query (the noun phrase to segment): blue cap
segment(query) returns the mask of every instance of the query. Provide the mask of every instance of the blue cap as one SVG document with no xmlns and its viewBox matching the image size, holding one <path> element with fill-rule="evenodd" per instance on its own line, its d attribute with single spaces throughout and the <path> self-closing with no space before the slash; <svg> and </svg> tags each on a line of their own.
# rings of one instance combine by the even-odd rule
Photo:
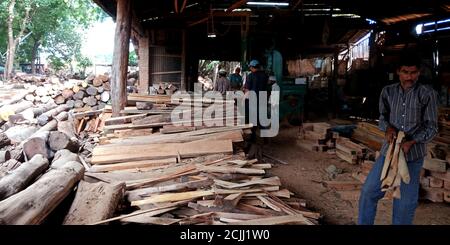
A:
<svg viewBox="0 0 450 245">
<path fill-rule="evenodd" d="M 259 65 L 259 62 L 256 60 L 252 60 L 249 64 L 250 67 L 255 67 Z"/>
</svg>

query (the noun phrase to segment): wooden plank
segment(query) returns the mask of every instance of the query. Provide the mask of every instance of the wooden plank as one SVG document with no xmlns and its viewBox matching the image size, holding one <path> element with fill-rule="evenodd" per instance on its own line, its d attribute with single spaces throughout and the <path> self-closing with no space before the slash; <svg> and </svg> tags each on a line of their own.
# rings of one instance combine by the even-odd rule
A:
<svg viewBox="0 0 450 245">
<path fill-rule="evenodd" d="M 447 161 L 434 158 L 430 158 L 426 157 L 424 160 L 423 168 L 428 170 L 443 173 L 445 173 L 447 168 Z"/>
<path fill-rule="evenodd" d="M 234 222 L 228 224 L 231 225 L 272 225 L 291 224 L 299 224 L 310 225 L 314 225 L 314 223 L 313 223 L 307 219 L 302 215 L 287 215 L 285 216 L 280 216 L 257 219 L 255 219 L 246 221 Z"/>
<path fill-rule="evenodd" d="M 424 191 L 424 198 L 433 202 L 443 202 L 444 200 L 444 189 L 442 188 L 422 188 Z"/>
<path fill-rule="evenodd" d="M 127 198 L 130 202 L 142 199 L 146 197 L 151 196 L 151 194 L 163 192 L 183 190 L 184 189 L 193 189 L 209 187 L 214 183 L 211 179 L 203 179 L 201 180 L 197 180 L 185 182 L 166 185 L 151 187 L 144 188 L 131 191 L 127 191 Z"/>
<path fill-rule="evenodd" d="M 266 178 L 258 180 L 249 181 L 242 183 L 238 183 L 238 184 L 230 182 L 215 180 L 216 184 L 217 184 L 226 188 L 232 189 L 235 188 L 240 188 L 249 186 L 254 185 L 270 185 L 281 186 L 281 182 L 279 178 L 280 177 L 275 176 L 275 177 Z"/>
<path fill-rule="evenodd" d="M 429 177 L 430 185 L 429 187 L 434 188 L 442 188 L 444 185 L 444 181 L 440 179 L 432 177 L 432 176 Z"/>
<path fill-rule="evenodd" d="M 112 118 L 105 120 L 105 126 L 122 124 L 129 123 L 131 123 L 133 119 L 140 119 L 145 117 L 148 115 L 145 113 L 140 113 L 142 114 L 128 116 L 124 116 Z"/>
<path fill-rule="evenodd" d="M 166 158 L 182 156 L 183 157 L 194 157 L 207 154 L 224 153 L 232 153 L 233 149 L 231 140 L 210 140 L 212 141 L 199 142 L 177 143 L 142 145 L 137 145 L 127 146 L 123 145 L 119 147 L 111 146 L 110 145 L 98 146 L 93 150 L 93 156 L 91 162 L 93 164 L 103 164 L 123 162 L 132 161 L 145 160 Z"/>
<path fill-rule="evenodd" d="M 145 168 L 159 166 L 164 166 L 178 162 L 176 158 L 167 158 L 165 159 L 151 160 L 135 161 L 120 163 L 113 164 L 99 165 L 92 166 L 89 170 L 89 172 L 94 172 L 92 173 L 100 172 L 104 172 L 120 170 L 128 169 Z"/>
<path fill-rule="evenodd" d="M 163 204 L 157 207 L 149 209 L 137 211 L 129 214 L 123 215 L 108 219 L 93 223 L 89 224 L 92 225 L 96 225 L 108 223 L 112 221 L 120 220 L 123 219 L 139 215 L 148 214 L 147 216 L 152 216 L 167 212 L 175 209 L 179 206 L 187 203 L 189 201 L 180 201 L 182 202 L 177 202 L 173 203 Z"/>
<path fill-rule="evenodd" d="M 167 193 L 156 195 L 146 198 L 142 200 L 131 202 L 131 206 L 137 206 L 162 202 L 177 201 L 192 199 L 220 194 L 227 194 L 244 193 L 261 192 L 265 190 L 271 190 L 271 188 L 257 188 L 259 189 L 237 190 L 224 190 L 220 189 L 210 190 L 201 190 L 185 192 L 175 193 Z"/>
</svg>

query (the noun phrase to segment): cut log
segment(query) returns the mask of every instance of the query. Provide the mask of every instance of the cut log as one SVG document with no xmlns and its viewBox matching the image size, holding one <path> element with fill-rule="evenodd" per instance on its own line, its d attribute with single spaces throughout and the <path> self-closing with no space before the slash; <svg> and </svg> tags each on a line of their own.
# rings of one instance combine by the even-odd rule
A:
<svg viewBox="0 0 450 245">
<path fill-rule="evenodd" d="M 96 88 L 98 89 L 97 90 L 99 94 L 101 94 L 105 91 L 103 87 L 101 86 Z"/>
<path fill-rule="evenodd" d="M 15 114 L 17 115 L 21 115 L 23 119 L 29 120 L 30 121 L 34 119 L 36 117 L 48 111 L 57 107 L 57 105 L 53 103 L 46 103 L 48 104 L 43 104 L 36 108 L 29 108 L 25 110 L 19 114 Z M 10 118 L 10 122 L 11 120 L 11 119 L 12 115 Z"/>
<path fill-rule="evenodd" d="M 45 96 L 41 97 L 40 101 L 43 103 L 47 103 L 51 101 L 52 100 L 50 96 Z"/>
<path fill-rule="evenodd" d="M 153 107 L 153 103 L 151 102 L 136 102 L 136 108 L 139 110 L 151 110 Z"/>
<path fill-rule="evenodd" d="M 57 127 L 59 132 L 61 132 L 65 134 L 71 139 L 73 140 L 77 138 L 75 132 L 75 127 L 73 121 L 74 120 L 65 120 L 67 121 L 62 121 L 58 122 L 58 126 Z"/>
<path fill-rule="evenodd" d="M 5 131 L 4 136 L 5 134 L 10 141 L 10 143 L 18 143 L 24 141 L 36 132 L 37 132 L 38 128 L 34 126 L 24 125 L 17 125 Z M 5 144 L 9 141 L 6 140 L 1 141 Z"/>
<path fill-rule="evenodd" d="M 63 167 L 65 163 L 70 162 L 80 162 L 79 156 L 77 154 L 73 153 L 66 149 L 62 149 L 64 150 L 59 150 L 55 155 L 52 162 L 50 167 L 53 168 L 59 168 Z"/>
<path fill-rule="evenodd" d="M 79 147 L 78 142 L 74 140 L 72 140 L 69 136 L 62 132 L 56 131 L 51 131 L 49 137 L 48 141 L 50 148 L 54 151 L 58 151 L 62 149 L 66 149 L 71 151 L 72 152 L 77 152 Z"/>
<path fill-rule="evenodd" d="M 19 167 L 22 163 L 14 159 L 9 159 L 8 161 L 1 163 L 0 164 L 0 179 L 6 175 L 10 172 L 14 170 Z"/>
<path fill-rule="evenodd" d="M 60 113 L 56 116 L 54 118 L 59 122 L 67 120 L 69 116 L 69 113 L 65 111 L 64 111 Z"/>
<path fill-rule="evenodd" d="M 32 94 L 28 94 L 25 96 L 25 100 L 32 102 L 36 101 L 35 100 L 35 96 Z"/>
<path fill-rule="evenodd" d="M 103 85 L 103 81 L 100 77 L 96 77 L 93 81 L 93 86 L 98 87 Z"/>
<path fill-rule="evenodd" d="M 0 120 L 7 121 L 8 121 L 9 116 L 12 115 L 17 114 L 33 106 L 33 103 L 30 101 L 26 101 L 26 100 L 18 103 L 4 106 L 0 108 Z"/>
<path fill-rule="evenodd" d="M 82 108 L 84 105 L 83 101 L 81 100 L 75 100 L 74 105 L 75 108 Z"/>
<path fill-rule="evenodd" d="M 88 98 L 87 96 L 86 104 L 90 106 L 94 106 L 97 105 L 98 101 L 95 97 L 96 96 L 89 96 Z"/>
<path fill-rule="evenodd" d="M 110 82 L 107 82 L 103 83 L 102 87 L 103 87 L 105 91 L 111 91 L 111 87 Z"/>
<path fill-rule="evenodd" d="M 12 195 L 19 192 L 24 189 L 38 176 L 48 168 L 48 160 L 41 155 L 35 155 L 31 160 L 25 163 L 20 165 L 19 167 L 0 179 L 0 200 L 6 199 Z"/>
<path fill-rule="evenodd" d="M 78 85 L 74 85 L 72 89 L 72 90 L 74 93 L 78 93 L 81 89 Z"/>
<path fill-rule="evenodd" d="M 61 93 L 61 94 L 65 99 L 69 99 L 72 98 L 73 94 L 74 96 L 74 91 L 69 89 L 64 89 Z"/>
<path fill-rule="evenodd" d="M 64 199 L 73 189 L 74 185 L 82 178 L 84 171 L 83 166 L 77 162 L 68 162 L 61 168 L 57 169 L 53 169 L 46 173 L 30 186 L 24 190 L 0 202 L 0 224 L 8 224 L 25 225 L 40 224 Z"/>
<path fill-rule="evenodd" d="M 105 91 L 101 93 L 101 98 L 100 98 L 102 102 L 106 102 L 105 103 L 109 101 L 111 97 L 110 94 L 110 92 L 109 91 Z"/>
<path fill-rule="evenodd" d="M 59 104 L 64 104 L 66 99 L 67 98 L 65 98 L 61 95 L 59 95 L 55 97 L 54 100 L 56 104 L 61 105 Z"/>
<path fill-rule="evenodd" d="M 96 87 L 90 86 L 86 89 L 86 93 L 91 96 L 93 96 L 97 95 L 98 91 Z"/>
<path fill-rule="evenodd" d="M 78 92 L 73 95 L 73 99 L 78 100 L 82 100 L 85 96 L 86 95 L 84 91 L 80 91 Z"/>
<path fill-rule="evenodd" d="M 4 148 L 3 147 L 11 144 L 11 142 L 7 135 L 5 133 L 1 132 L 0 135 L 0 148 Z"/>
<path fill-rule="evenodd" d="M 11 159 L 11 156 L 10 151 L 6 150 L 4 151 L 0 151 L 0 164 L 5 162 Z"/>
<path fill-rule="evenodd" d="M 49 150 L 47 146 L 47 142 L 49 135 L 49 131 L 46 131 L 42 132 L 38 132 L 28 139 L 26 141 L 23 145 L 23 151 L 28 160 L 34 157 L 35 155 L 40 154 L 46 158 L 50 158 Z"/>
<path fill-rule="evenodd" d="M 68 100 L 66 103 L 67 106 L 71 109 L 73 109 L 75 106 L 75 101 L 73 100 Z"/>
<path fill-rule="evenodd" d="M 112 217 L 118 205 L 123 198 L 125 190 L 125 183 L 114 183 L 110 184 L 102 182 L 94 183 L 90 183 L 83 181 L 78 184 L 78 189 L 74 200 L 70 209 L 63 222 L 64 225 L 84 225 L 104 220 Z"/>
<path fill-rule="evenodd" d="M 38 124 L 42 126 L 45 125 L 56 116 L 62 112 L 64 111 L 68 111 L 70 109 L 68 105 L 62 104 L 64 105 L 60 105 L 55 108 L 48 111 L 44 113 L 37 118 L 38 122 Z"/>
</svg>

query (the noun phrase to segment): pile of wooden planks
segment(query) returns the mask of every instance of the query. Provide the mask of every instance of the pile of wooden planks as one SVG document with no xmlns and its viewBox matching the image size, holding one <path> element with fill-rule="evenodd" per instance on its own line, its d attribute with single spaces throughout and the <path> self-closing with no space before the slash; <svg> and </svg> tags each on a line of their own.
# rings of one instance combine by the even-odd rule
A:
<svg viewBox="0 0 450 245">
<path fill-rule="evenodd" d="M 300 129 L 297 144 L 301 147 L 308 150 L 323 152 L 335 153 L 335 147 L 336 141 L 339 137 L 339 133 L 331 131 L 331 125 L 327 123 L 322 122 L 320 123 L 303 123 Z"/>
<path fill-rule="evenodd" d="M 367 146 L 374 151 L 378 151 L 380 150 L 383 143 L 384 137 L 384 132 L 381 131 L 378 127 L 378 126 L 371 123 L 365 122 L 359 122 L 354 130 L 351 138 L 356 141 L 362 143 Z"/>
<path fill-rule="evenodd" d="M 424 160 L 423 170 L 421 173 L 421 179 L 420 181 L 422 198 L 429 200 L 433 202 L 445 202 L 450 203 L 450 149 L 447 145 L 430 143 L 429 148 L 429 152 L 428 156 Z"/>
<path fill-rule="evenodd" d="M 281 181 L 277 176 L 266 176 L 266 170 L 273 166 L 269 163 L 260 163 L 256 160 L 246 160 L 245 155 L 238 145 L 244 140 L 243 131 L 252 125 L 243 125 L 231 127 L 204 128 L 182 132 L 176 132 L 168 134 L 156 133 L 144 136 L 128 136 L 104 142 L 94 149 L 91 162 L 93 166 L 86 172 L 85 179 L 91 182 L 95 180 L 107 183 L 124 183 L 125 187 L 124 202 L 130 205 L 127 210 L 115 210 L 122 214 L 116 217 L 88 223 L 93 224 L 109 223 L 113 221 L 124 223 L 163 224 L 231 224 L 236 225 L 257 224 L 261 225 L 276 224 L 304 224 L 309 225 L 318 224 L 319 214 L 306 209 L 304 200 L 292 197 L 292 193 L 286 189 L 281 188 Z"/>
<path fill-rule="evenodd" d="M 343 160 L 351 164 L 358 164 L 364 161 L 365 160 L 373 159 L 374 157 L 371 151 L 364 145 L 353 142 L 349 139 L 344 137 L 339 137 L 337 141 L 336 142 L 336 155 Z"/>
</svg>

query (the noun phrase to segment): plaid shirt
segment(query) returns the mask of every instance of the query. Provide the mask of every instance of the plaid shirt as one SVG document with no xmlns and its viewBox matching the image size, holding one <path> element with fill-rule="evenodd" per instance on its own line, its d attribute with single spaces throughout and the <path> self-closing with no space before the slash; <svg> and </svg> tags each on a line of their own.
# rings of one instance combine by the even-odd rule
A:
<svg viewBox="0 0 450 245">
<path fill-rule="evenodd" d="M 411 161 L 423 158 L 427 155 L 426 144 L 431 141 L 438 131 L 437 114 L 437 93 L 431 87 L 416 83 L 409 89 L 405 92 L 399 83 L 397 83 L 384 87 L 380 95 L 379 108 L 380 113 L 379 128 L 385 132 L 388 126 L 393 127 L 400 131 L 404 131 L 406 136 L 405 140 L 414 140 L 417 142 L 410 149 L 406 156 L 406 161 Z M 385 156 L 389 145 L 385 140 L 381 149 L 381 154 Z"/>
</svg>

